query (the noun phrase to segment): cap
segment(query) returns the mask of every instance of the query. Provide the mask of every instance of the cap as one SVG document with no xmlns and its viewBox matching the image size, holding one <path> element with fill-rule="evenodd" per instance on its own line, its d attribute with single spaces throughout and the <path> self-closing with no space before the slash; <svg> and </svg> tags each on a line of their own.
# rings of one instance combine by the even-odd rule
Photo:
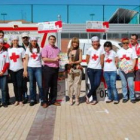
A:
<svg viewBox="0 0 140 140">
<path fill-rule="evenodd" d="M 36 40 L 37 41 L 38 41 L 38 37 L 30 37 L 30 41 Z"/>
<path fill-rule="evenodd" d="M 122 38 L 121 41 L 122 42 L 127 40 L 128 41 L 130 40 L 127 38 Z"/>
<path fill-rule="evenodd" d="M 29 34 L 25 32 L 24 31 L 21 35 L 22 39 L 24 37 L 29 37 Z"/>
<path fill-rule="evenodd" d="M 93 36 L 91 39 L 91 41 L 99 41 L 100 40 L 98 36 Z"/>
<path fill-rule="evenodd" d="M 15 40 L 19 40 L 19 37 L 16 35 L 12 35 L 10 38 L 11 41 Z"/>
</svg>

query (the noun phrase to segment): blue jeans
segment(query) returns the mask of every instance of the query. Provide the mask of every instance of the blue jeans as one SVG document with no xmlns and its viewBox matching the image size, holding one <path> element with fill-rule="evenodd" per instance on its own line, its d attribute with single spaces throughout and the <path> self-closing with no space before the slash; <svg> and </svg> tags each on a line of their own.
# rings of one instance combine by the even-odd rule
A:
<svg viewBox="0 0 140 140">
<path fill-rule="evenodd" d="M 116 88 L 116 84 L 117 72 L 115 71 L 105 71 L 104 74 L 104 78 L 107 85 L 108 96 L 110 100 L 113 100 L 118 101 L 118 93 Z M 114 93 L 114 99 L 113 97 L 112 93 L 113 95 Z"/>
<path fill-rule="evenodd" d="M 90 89 L 89 94 L 88 92 L 87 96 L 89 99 L 92 95 L 93 96 L 93 100 L 97 100 L 96 91 L 100 84 L 101 80 L 102 73 L 102 69 L 95 69 L 87 68 L 87 74 L 90 81 L 91 88 Z"/>
<path fill-rule="evenodd" d="M 34 80 L 35 78 L 39 89 L 40 99 L 41 97 L 41 102 L 45 101 L 44 100 L 44 96 L 42 82 L 42 67 L 34 67 L 36 68 L 32 67 L 28 67 L 29 82 L 30 88 L 30 99 L 31 101 L 35 101 L 36 99 L 36 94 L 34 89 L 35 89 L 34 84 Z"/>
<path fill-rule="evenodd" d="M 4 76 L 0 76 L 0 87 L 2 94 L 2 103 L 7 103 L 6 98 L 7 93 L 5 92 L 7 92 L 6 88 L 7 80 L 7 76 L 5 74 Z"/>
<path fill-rule="evenodd" d="M 123 71 L 119 70 L 119 73 L 121 80 L 122 85 L 123 99 L 128 99 L 128 95 L 127 97 L 128 92 L 128 88 L 129 88 L 130 100 L 134 100 L 135 99 L 134 92 L 134 73 L 131 73 L 125 74 Z"/>
</svg>

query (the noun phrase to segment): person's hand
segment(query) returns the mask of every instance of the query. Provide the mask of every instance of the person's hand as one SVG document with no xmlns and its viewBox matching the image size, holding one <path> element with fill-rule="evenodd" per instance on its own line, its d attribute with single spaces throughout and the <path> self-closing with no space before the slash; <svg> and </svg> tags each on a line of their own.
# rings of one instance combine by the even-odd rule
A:
<svg viewBox="0 0 140 140">
<path fill-rule="evenodd" d="M 75 63 L 71 61 L 67 64 L 73 64 Z"/>
<path fill-rule="evenodd" d="M 23 72 L 23 77 L 28 77 L 28 72 L 26 71 Z"/>
<path fill-rule="evenodd" d="M 4 76 L 2 75 L 4 74 L 1 70 L 0 75 L 0 76 Z"/>
<path fill-rule="evenodd" d="M 57 56 L 58 57 L 54 58 L 54 61 L 59 61 L 61 59 Z"/>
<path fill-rule="evenodd" d="M 131 69 L 131 70 L 127 72 L 130 73 L 134 72 L 134 69 Z"/>
</svg>

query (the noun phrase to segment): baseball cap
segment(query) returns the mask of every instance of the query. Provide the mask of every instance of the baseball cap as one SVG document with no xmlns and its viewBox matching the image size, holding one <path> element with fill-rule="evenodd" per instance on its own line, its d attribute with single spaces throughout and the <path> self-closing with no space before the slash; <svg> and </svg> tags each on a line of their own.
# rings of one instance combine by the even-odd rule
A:
<svg viewBox="0 0 140 140">
<path fill-rule="evenodd" d="M 24 31 L 21 35 L 22 39 L 24 37 L 29 37 L 29 34 L 25 32 Z"/>
<path fill-rule="evenodd" d="M 93 36 L 91 39 L 91 41 L 99 41 L 100 40 L 98 36 Z"/>
</svg>

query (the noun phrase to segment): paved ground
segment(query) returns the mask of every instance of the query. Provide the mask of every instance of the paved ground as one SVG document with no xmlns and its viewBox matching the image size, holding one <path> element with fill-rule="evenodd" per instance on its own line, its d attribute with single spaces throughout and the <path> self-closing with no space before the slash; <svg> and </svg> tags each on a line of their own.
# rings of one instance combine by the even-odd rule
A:
<svg viewBox="0 0 140 140">
<path fill-rule="evenodd" d="M 0 140 L 59 140 L 140 140 L 140 102 L 133 104 L 129 102 L 125 104 L 120 102 L 118 105 L 114 105 L 113 103 L 107 104 L 103 102 L 99 102 L 98 104 L 94 106 L 85 104 L 83 97 L 85 93 L 81 92 L 81 104 L 78 106 L 74 105 L 70 107 L 69 102 L 63 103 L 61 107 L 50 106 L 46 109 L 44 109 L 38 104 L 32 107 L 27 104 L 23 107 L 11 105 L 7 108 L 0 107 Z M 13 95 L 12 86 L 10 84 L 10 93 L 12 97 Z M 117 87 L 120 88 L 120 83 L 117 83 Z M 84 87 L 81 88 L 84 90 Z M 121 90 L 118 91 L 121 92 Z"/>
</svg>

